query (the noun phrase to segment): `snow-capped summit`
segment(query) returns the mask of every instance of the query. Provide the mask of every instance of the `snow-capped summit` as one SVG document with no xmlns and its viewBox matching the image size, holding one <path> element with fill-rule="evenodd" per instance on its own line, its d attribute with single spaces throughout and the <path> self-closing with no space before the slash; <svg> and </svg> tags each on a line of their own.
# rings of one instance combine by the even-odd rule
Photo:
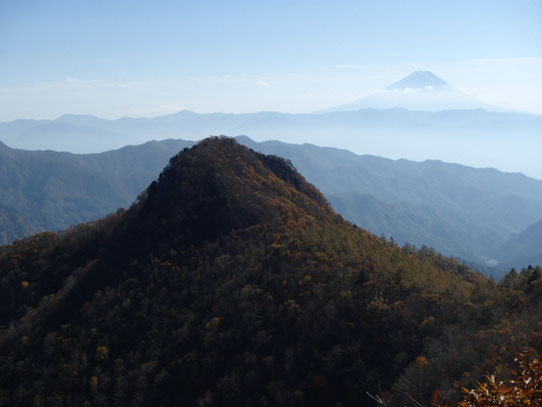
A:
<svg viewBox="0 0 542 407">
<path fill-rule="evenodd" d="M 417 71 L 388 86 L 354 102 L 328 109 L 322 112 L 352 111 L 370 108 L 380 109 L 403 108 L 409 110 L 431 111 L 483 109 L 491 111 L 505 111 L 468 95 L 457 89 L 450 84 L 429 71 Z"/>
<path fill-rule="evenodd" d="M 388 90 L 394 90 L 417 89 L 434 89 L 448 87 L 449 84 L 431 72 L 427 71 L 415 71 L 406 77 L 392 84 L 385 89 Z"/>
</svg>

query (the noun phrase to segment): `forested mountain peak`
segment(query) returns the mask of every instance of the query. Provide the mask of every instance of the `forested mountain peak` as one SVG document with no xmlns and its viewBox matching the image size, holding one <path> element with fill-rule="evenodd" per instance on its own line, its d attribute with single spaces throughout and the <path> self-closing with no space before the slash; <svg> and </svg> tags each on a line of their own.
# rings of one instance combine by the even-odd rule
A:
<svg viewBox="0 0 542 407">
<path fill-rule="evenodd" d="M 284 159 L 257 153 L 237 143 L 234 139 L 224 137 L 204 139 L 191 149 L 185 149 L 171 159 L 169 164 L 141 197 L 141 202 L 132 208 L 135 218 L 133 227 L 138 227 L 137 236 L 154 236 L 148 240 L 154 246 L 161 241 L 168 245 L 173 241 L 182 246 L 212 240 L 232 230 L 245 228 L 266 222 L 277 217 L 291 216 L 296 212 L 305 211 L 315 218 L 332 214 L 331 208 L 322 194 L 311 185 Z"/>
<path fill-rule="evenodd" d="M 474 385 L 485 369 L 506 364 L 512 358 L 501 355 L 504 345 L 515 351 L 524 345 L 542 346 L 542 337 L 532 334 L 540 319 L 522 317 L 525 307 L 535 307 L 541 283 L 534 273 L 507 278 L 508 289 L 429 249 L 400 248 L 343 220 L 312 185 L 308 184 L 285 159 L 259 154 L 228 138 L 209 138 L 175 156 L 162 173 L 127 211 L 120 211 L 100 221 L 76 227 L 61 234 L 43 233 L 0 249 L 0 406 L 44 405 L 255 406 L 329 406 L 372 405 L 368 393 L 382 393 L 392 405 L 404 405 L 410 397 L 428 404 L 437 388 L 448 401 L 461 398 L 461 387 Z M 528 296 L 516 280 L 529 285 Z M 523 332 L 517 338 L 509 332 Z"/>
<path fill-rule="evenodd" d="M 302 195 L 307 199 L 294 202 L 302 206 L 315 210 L 312 205 L 330 212 L 329 205 L 321 193 L 313 186 L 307 182 L 287 160 L 273 155 L 266 155 L 258 153 L 240 144 L 234 139 L 226 137 L 213 137 L 201 141 L 191 149 L 187 148 L 172 158 L 167 166 L 161 174 L 157 182 L 152 184 L 148 190 L 148 201 L 164 191 L 174 194 L 183 189 L 183 193 L 194 188 L 218 188 L 229 203 L 239 205 L 238 209 L 232 205 L 231 209 L 250 210 L 246 207 L 257 203 L 261 206 L 272 206 L 275 202 L 264 202 L 265 197 L 271 200 L 273 196 L 286 195 L 292 198 L 298 198 Z M 187 202 L 184 196 L 177 196 L 179 203 Z M 206 191 L 198 191 L 201 195 Z"/>
</svg>

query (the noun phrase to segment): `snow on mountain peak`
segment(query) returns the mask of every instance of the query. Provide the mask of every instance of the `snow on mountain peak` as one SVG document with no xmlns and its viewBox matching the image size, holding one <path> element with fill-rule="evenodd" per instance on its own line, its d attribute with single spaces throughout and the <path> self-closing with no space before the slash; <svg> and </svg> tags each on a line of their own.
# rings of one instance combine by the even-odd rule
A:
<svg viewBox="0 0 542 407">
<path fill-rule="evenodd" d="M 385 89 L 388 90 L 393 90 L 416 89 L 434 89 L 448 87 L 449 84 L 431 72 L 427 71 L 416 71 L 402 79 L 392 84 Z"/>
</svg>

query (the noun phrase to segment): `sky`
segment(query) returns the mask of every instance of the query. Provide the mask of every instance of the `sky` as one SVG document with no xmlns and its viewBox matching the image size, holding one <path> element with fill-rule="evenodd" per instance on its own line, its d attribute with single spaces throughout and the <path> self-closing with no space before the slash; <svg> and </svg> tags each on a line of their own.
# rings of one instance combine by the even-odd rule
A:
<svg viewBox="0 0 542 407">
<path fill-rule="evenodd" d="M 310 112 L 353 101 L 398 80 L 416 70 L 429 70 L 466 93 L 503 107 L 542 115 L 542 1 L 437 1 L 256 0 L 142 1 L 131 0 L 55 1 L 0 0 L 0 122 L 23 118 L 52 119 L 66 113 L 91 114 L 106 118 L 129 116 L 155 116 L 185 109 L 201 112 L 253 112 L 257 111 Z"/>
</svg>

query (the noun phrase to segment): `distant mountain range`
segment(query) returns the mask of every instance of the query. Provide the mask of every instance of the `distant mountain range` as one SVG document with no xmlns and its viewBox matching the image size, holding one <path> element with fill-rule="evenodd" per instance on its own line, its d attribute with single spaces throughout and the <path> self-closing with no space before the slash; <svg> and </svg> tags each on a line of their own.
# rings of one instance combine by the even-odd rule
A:
<svg viewBox="0 0 542 407">
<path fill-rule="evenodd" d="M 76 153 L 96 153 L 153 140 L 172 139 L 198 140 L 211 135 L 226 134 L 232 136 L 245 135 L 256 141 L 275 140 L 292 143 L 306 143 L 347 149 L 358 154 L 369 154 L 396 159 L 401 158 L 413 160 L 437 159 L 478 167 L 492 167 L 511 172 L 522 172 L 530 176 L 542 179 L 542 162 L 539 158 L 539 153 L 542 149 L 542 116 L 514 113 L 495 112 L 479 109 L 472 110 L 472 106 L 457 110 L 450 110 L 435 112 L 409 110 L 399 107 L 383 109 L 364 108 L 360 110 L 314 114 L 293 114 L 270 112 L 239 114 L 214 113 L 202 114 L 188 111 L 152 118 L 126 118 L 115 120 L 105 120 L 93 116 L 65 115 L 55 120 L 22 120 L 0 123 L 0 141 L 13 148 L 65 151 Z M 390 107 L 401 105 L 394 102 Z"/>
<path fill-rule="evenodd" d="M 297 145 L 278 142 L 256 142 L 246 137 L 238 137 L 239 141 L 255 150 L 288 158 L 299 171 L 325 194 L 336 210 L 349 220 L 374 233 L 394 238 L 399 244 L 429 245 L 442 252 L 482 266 L 489 272 L 496 273 L 509 268 L 508 259 L 514 259 L 516 267 L 526 266 L 533 261 L 525 259 L 523 251 L 517 256 L 510 252 L 503 259 L 495 252 L 512 234 L 521 232 L 542 218 L 542 182 L 517 174 L 510 174 L 488 169 L 478 169 L 436 161 L 414 162 L 406 160 L 393 160 L 367 155 L 360 156 L 348 151 L 311 145 Z M 96 219 L 130 204 L 175 153 L 194 142 L 179 140 L 164 140 L 97 154 L 81 155 L 65 153 L 15 150 L 0 145 L 0 203 L 26 216 L 11 216 L 11 222 L 23 221 L 32 229 L 2 225 L 4 243 L 42 229 L 59 230 L 80 222 Z M 497 262 L 506 264 L 506 268 L 491 269 Z"/>
</svg>

